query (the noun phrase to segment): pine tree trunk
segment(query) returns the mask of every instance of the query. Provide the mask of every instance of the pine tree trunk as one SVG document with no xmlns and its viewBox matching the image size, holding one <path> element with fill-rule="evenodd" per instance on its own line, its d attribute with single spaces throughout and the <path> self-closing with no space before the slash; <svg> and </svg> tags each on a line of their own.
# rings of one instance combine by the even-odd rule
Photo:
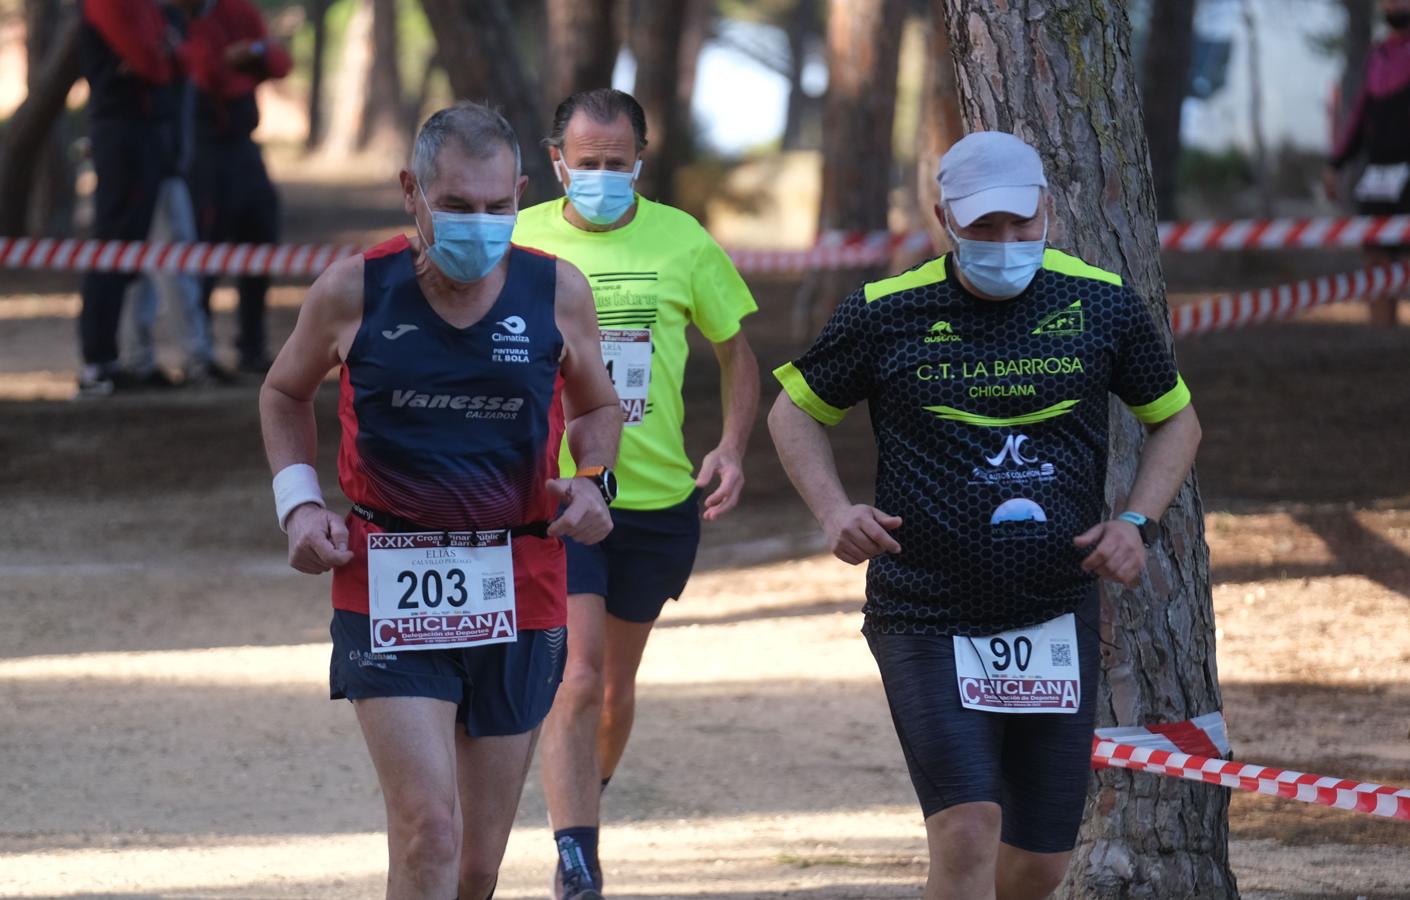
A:
<svg viewBox="0 0 1410 900">
<path fill-rule="evenodd" d="M 784 150 L 800 149 L 805 143 L 805 120 L 811 107 L 816 107 L 815 98 L 809 97 L 803 87 L 803 74 L 810 42 L 818 38 L 821 28 L 818 3 L 814 0 L 795 0 L 783 26 L 790 46 L 788 71 L 789 88 L 784 131 L 781 141 Z"/>
<path fill-rule="evenodd" d="M 526 206 L 552 198 L 559 191 L 547 155 L 540 143 L 549 131 L 548 117 L 541 112 L 539 87 L 525 67 L 519 53 L 514 26 L 504 0 L 423 0 L 423 7 L 436 38 L 440 56 L 457 98 L 489 102 L 497 106 L 513 127 L 520 143 L 524 173 L 530 177 L 522 205 Z"/>
<path fill-rule="evenodd" d="M 927 28 L 925 73 L 921 93 L 921 111 L 916 143 L 916 172 L 917 202 L 920 218 L 929 233 L 934 246 L 945 246 L 946 237 L 938 220 L 933 213 L 933 207 L 939 200 L 937 177 L 939 157 L 964 134 L 964 124 L 960 113 L 955 71 L 945 19 L 944 0 L 931 0 Z"/>
<path fill-rule="evenodd" d="M 62 113 L 70 89 L 80 75 L 79 54 L 80 18 L 74 13 L 60 28 L 36 75 L 29 80 L 32 87 L 25 99 L 10 117 L 0 138 L 0 236 L 18 236 L 24 234 L 34 178 L 40 160 L 47 151 L 54 124 Z"/>
<path fill-rule="evenodd" d="M 56 122 L 38 161 L 34 177 L 26 233 L 33 235 L 66 235 L 70 231 L 75 200 L 75 171 L 67 152 L 68 136 L 61 116 Z M 58 35 L 66 11 L 61 0 L 25 0 L 25 13 L 27 76 L 27 91 L 39 90 L 44 60 Z"/>
<path fill-rule="evenodd" d="M 1344 39 L 1345 61 L 1340 87 L 1340 96 L 1335 118 L 1334 135 L 1339 132 L 1348 115 L 1362 84 L 1371 47 L 1374 28 L 1374 14 L 1376 6 L 1374 0 L 1343 0 L 1348 15 Z"/>
<path fill-rule="evenodd" d="M 371 43 L 371 60 L 368 68 L 365 96 L 357 143 L 359 149 L 369 149 L 397 158 L 405 158 L 410 144 L 409 136 L 405 133 L 402 105 L 402 83 L 398 54 L 397 0 L 372 0 Z"/>
<path fill-rule="evenodd" d="M 554 110 L 560 102 L 576 91 L 611 86 L 619 45 L 616 28 L 615 0 L 547 0 L 548 38 L 545 110 Z"/>
<path fill-rule="evenodd" d="M 320 143 L 320 151 L 332 157 L 341 157 L 353 154 L 359 149 L 359 140 L 369 101 L 367 93 L 374 61 L 373 42 L 373 0 L 354 0 L 355 6 L 344 30 L 340 55 L 332 74 L 330 95 L 338 99 L 330 107 L 326 130 Z"/>
<path fill-rule="evenodd" d="M 827 28 L 828 86 L 823 109 L 823 168 L 818 232 L 837 230 L 868 232 L 887 229 L 893 156 L 893 133 L 900 46 L 908 0 L 829 0 Z M 856 271 L 811 272 L 795 297 L 793 321 L 795 334 L 812 333 L 858 280 Z"/>
<path fill-rule="evenodd" d="M 331 0 L 309 0 L 307 14 L 313 26 L 313 41 L 309 92 L 307 109 L 308 129 L 305 141 L 305 151 L 314 151 L 321 143 L 325 134 L 325 127 L 322 100 L 327 38 L 326 17 Z"/>
<path fill-rule="evenodd" d="M 1193 30 L 1195 0 L 1155 0 L 1141 80 L 1141 97 L 1144 111 L 1145 133 L 1150 150 L 1153 180 L 1158 212 L 1162 218 L 1176 219 L 1177 166 L 1181 148 L 1180 129 L 1182 108 L 1188 86 L 1194 39 Z"/>
<path fill-rule="evenodd" d="M 1121 0 L 1017 0 L 1001 5 L 988 0 L 945 0 L 964 117 L 970 128 L 1012 131 L 1036 146 L 1044 159 L 1058 216 L 1050 240 L 1092 263 L 1121 273 L 1162 324 L 1168 321 L 1158 250 L 1155 203 L 1130 48 L 1130 29 Z M 1191 475 L 1162 521 L 1163 538 L 1148 555 L 1148 573 L 1137 590 L 1102 585 L 1104 679 L 1098 695 L 1099 725 L 1133 725 L 1180 721 L 1221 708 L 1214 649 L 1214 625 L 1202 512 L 1195 480 Z M 1098 773 L 1088 799 L 1084 825 L 1060 898 L 1237 897 L 1237 887 L 1228 863 L 1228 793 L 1225 789 L 1112 768 Z M 1132 480 L 1143 433 L 1133 417 L 1113 400 L 1107 506 L 1120 509 Z"/>
<path fill-rule="evenodd" d="M 688 0 L 661 2 L 657 0 L 636 0 L 631 28 L 632 50 L 637 62 L 636 78 L 633 93 L 644 109 L 647 120 L 649 148 L 638 187 L 644 196 L 663 203 L 672 203 L 674 194 L 674 173 L 680 161 L 679 106 L 680 61 Z"/>
</svg>

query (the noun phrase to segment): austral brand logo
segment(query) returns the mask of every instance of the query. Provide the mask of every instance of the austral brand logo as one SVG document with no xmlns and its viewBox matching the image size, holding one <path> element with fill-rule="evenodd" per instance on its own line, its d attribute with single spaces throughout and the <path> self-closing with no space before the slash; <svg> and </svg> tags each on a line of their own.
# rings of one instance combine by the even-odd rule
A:
<svg viewBox="0 0 1410 900">
<path fill-rule="evenodd" d="M 989 468 L 977 466 L 971 472 L 970 483 L 1009 485 L 1052 481 L 1056 476 L 1055 466 L 1050 462 L 1041 462 L 1038 456 L 1024 447 L 1030 440 L 1026 434 L 1012 433 L 1007 436 L 1003 445 L 996 454 L 983 456 Z"/>
<path fill-rule="evenodd" d="M 962 340 L 960 336 L 954 333 L 951 323 L 944 320 L 936 321 L 931 327 L 925 339 L 925 343 L 957 342 Z"/>
<path fill-rule="evenodd" d="M 383 330 L 381 333 L 384 338 L 390 341 L 394 341 L 406 334 L 413 331 L 419 330 L 419 327 L 413 324 L 398 324 L 394 330 Z"/>
<path fill-rule="evenodd" d="M 525 402 L 523 397 L 510 397 L 443 393 L 431 394 L 408 389 L 392 391 L 392 407 L 397 408 L 426 409 L 446 409 L 464 411 L 466 419 L 516 419 Z"/>
<path fill-rule="evenodd" d="M 1062 336 L 1073 336 L 1081 334 L 1085 331 L 1085 317 L 1080 298 L 1068 306 L 1044 317 L 1033 331 L 1033 335 Z"/>
<path fill-rule="evenodd" d="M 527 328 L 525 320 L 518 316 L 512 316 L 494 323 L 504 329 L 504 332 L 494 332 L 491 338 L 496 342 L 530 343 L 530 338 L 524 333 Z"/>
</svg>

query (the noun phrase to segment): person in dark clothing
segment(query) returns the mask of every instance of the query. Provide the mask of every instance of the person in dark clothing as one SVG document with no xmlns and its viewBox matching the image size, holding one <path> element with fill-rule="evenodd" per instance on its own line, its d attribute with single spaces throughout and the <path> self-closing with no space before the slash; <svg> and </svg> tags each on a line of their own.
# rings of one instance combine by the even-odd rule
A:
<svg viewBox="0 0 1410 900">
<path fill-rule="evenodd" d="M 177 170 L 180 154 L 180 95 L 190 55 L 184 32 L 187 18 L 200 12 L 203 0 L 83 0 L 80 59 L 90 92 L 88 107 L 93 164 L 96 174 L 94 237 L 101 240 L 143 240 L 147 237 L 162 181 Z M 79 332 L 83 362 L 79 378 L 79 397 L 108 395 L 125 379 L 118 363 L 118 332 L 126 287 L 137 275 L 117 272 L 89 272 L 82 281 Z"/>
<path fill-rule="evenodd" d="M 198 231 L 203 242 L 275 243 L 279 235 L 279 201 L 252 136 L 260 118 L 254 90 L 263 79 L 286 77 L 292 67 L 289 52 L 269 38 L 260 13 L 250 0 L 214 0 L 207 14 L 190 26 L 194 81 L 197 88 L 195 187 Z M 236 281 L 239 295 L 237 347 L 240 371 L 262 373 L 269 367 L 265 326 L 265 301 L 270 279 L 265 276 L 242 276 Z M 206 279 L 204 297 L 207 310 L 217 278 Z"/>
<path fill-rule="evenodd" d="M 1323 180 L 1329 198 L 1336 200 L 1340 194 L 1339 172 L 1354 159 L 1363 156 L 1367 165 L 1352 191 L 1358 214 L 1377 216 L 1410 214 L 1410 0 L 1382 0 L 1381 9 L 1392 33 L 1370 51 L 1361 88 L 1330 156 Z M 1374 266 L 1405 258 L 1410 246 L 1366 246 L 1367 261 Z M 1394 326 L 1397 316 L 1397 299 L 1391 296 L 1371 302 L 1371 319 L 1377 324 Z"/>
</svg>

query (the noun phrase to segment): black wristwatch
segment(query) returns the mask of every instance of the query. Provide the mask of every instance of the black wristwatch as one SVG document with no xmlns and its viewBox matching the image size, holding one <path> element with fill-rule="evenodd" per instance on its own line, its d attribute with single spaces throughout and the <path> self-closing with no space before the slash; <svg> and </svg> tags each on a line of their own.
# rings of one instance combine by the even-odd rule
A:
<svg viewBox="0 0 1410 900">
<path fill-rule="evenodd" d="M 1149 548 L 1157 541 L 1160 535 L 1159 521 L 1149 519 L 1141 514 L 1133 511 L 1126 511 L 1118 515 L 1118 519 L 1131 523 L 1137 527 L 1144 545 Z"/>
<path fill-rule="evenodd" d="M 617 496 L 617 482 L 612 469 L 604 466 L 595 466 L 576 470 L 576 477 L 582 477 L 591 480 L 598 488 L 606 504 L 610 506 Z"/>
</svg>

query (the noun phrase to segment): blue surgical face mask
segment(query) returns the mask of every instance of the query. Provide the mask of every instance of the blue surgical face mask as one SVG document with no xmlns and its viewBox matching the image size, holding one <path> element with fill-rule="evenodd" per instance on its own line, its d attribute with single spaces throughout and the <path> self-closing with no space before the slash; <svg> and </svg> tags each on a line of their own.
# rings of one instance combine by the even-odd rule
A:
<svg viewBox="0 0 1410 900">
<path fill-rule="evenodd" d="M 1026 290 L 1043 263 L 1048 225 L 1045 213 L 1043 238 L 1035 241 L 1007 242 L 978 241 L 958 237 L 946 219 L 946 230 L 954 247 L 954 263 L 969 283 L 978 291 L 987 296 L 1002 299 L 1011 299 Z"/>
<path fill-rule="evenodd" d="M 432 209 L 418 183 L 417 187 L 432 216 L 434 244 L 427 241 L 417 221 L 417 230 L 432 262 L 446 277 L 457 282 L 467 283 L 479 281 L 488 275 L 508 251 L 518 214 L 503 215 L 474 213 L 454 213 Z"/>
<path fill-rule="evenodd" d="M 642 162 L 639 158 L 632 172 L 623 172 L 608 170 L 571 170 L 561 161 L 556 165 L 561 165 L 570 178 L 564 189 L 568 199 L 583 218 L 594 225 L 606 225 L 617 221 L 629 210 L 635 200 L 634 183 L 640 172 Z M 563 182 L 563 176 L 560 172 L 558 178 Z"/>
</svg>

